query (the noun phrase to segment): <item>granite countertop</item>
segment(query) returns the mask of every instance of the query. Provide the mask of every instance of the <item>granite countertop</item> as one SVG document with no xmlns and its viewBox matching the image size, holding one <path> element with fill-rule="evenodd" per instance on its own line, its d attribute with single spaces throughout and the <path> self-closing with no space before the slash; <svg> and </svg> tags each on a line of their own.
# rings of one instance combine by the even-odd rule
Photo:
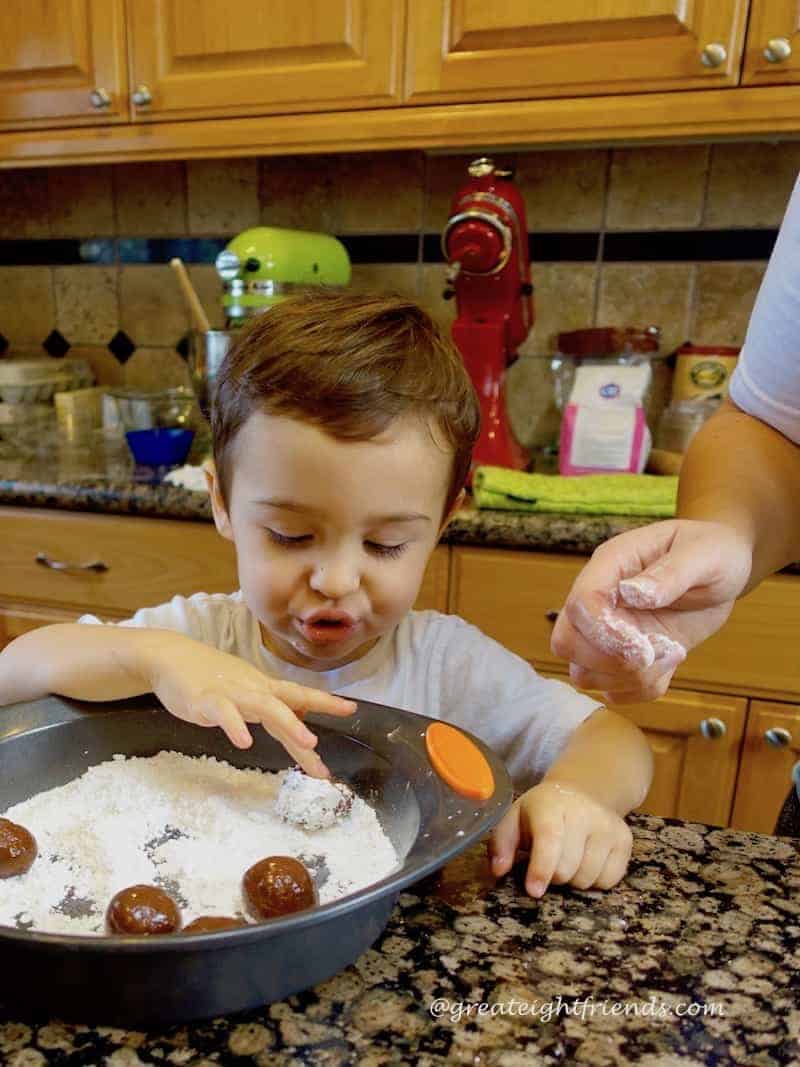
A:
<svg viewBox="0 0 800 1067">
<path fill-rule="evenodd" d="M 207 1067 L 247 1063 L 286 1067 L 303 1064 L 475 1065 L 647 1064 L 651 1067 L 758 1064 L 769 1067 L 800 1061 L 800 842 L 646 816 L 633 816 L 634 852 L 627 879 L 611 892 L 581 892 L 558 886 L 538 902 L 526 897 L 515 873 L 498 882 L 490 875 L 483 845 L 473 847 L 443 869 L 402 893 L 383 936 L 348 968 L 313 989 L 246 1014 L 154 1032 L 127 1032 L 90 1022 L 76 1026 L 47 1020 L 36 1026 L 0 1018 L 0 1060 L 11 1067 L 35 1067 L 46 1063 L 124 1067 L 149 1064 Z"/>
</svg>

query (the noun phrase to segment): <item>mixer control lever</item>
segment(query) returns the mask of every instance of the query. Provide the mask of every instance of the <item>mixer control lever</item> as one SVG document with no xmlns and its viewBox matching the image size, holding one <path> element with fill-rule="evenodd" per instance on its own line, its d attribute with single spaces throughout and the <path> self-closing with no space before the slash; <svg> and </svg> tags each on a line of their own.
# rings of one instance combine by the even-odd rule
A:
<svg viewBox="0 0 800 1067">
<path fill-rule="evenodd" d="M 534 288 L 531 282 L 527 282 L 522 284 L 520 289 L 521 295 L 525 296 L 529 296 L 533 294 Z"/>
<path fill-rule="evenodd" d="M 444 290 L 442 295 L 444 300 L 451 300 L 455 295 L 455 290 L 451 289 L 452 288 L 448 288 Z"/>
</svg>

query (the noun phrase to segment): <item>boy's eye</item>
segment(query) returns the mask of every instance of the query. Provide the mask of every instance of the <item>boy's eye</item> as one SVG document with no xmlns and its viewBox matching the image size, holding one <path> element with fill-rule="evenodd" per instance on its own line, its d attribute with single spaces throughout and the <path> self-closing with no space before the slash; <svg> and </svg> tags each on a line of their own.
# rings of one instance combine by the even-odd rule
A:
<svg viewBox="0 0 800 1067">
<path fill-rule="evenodd" d="M 408 543 L 402 543 L 395 545 L 385 545 L 374 542 L 367 541 L 365 543 L 369 549 L 378 555 L 387 558 L 397 558 L 406 548 Z"/>
<path fill-rule="evenodd" d="M 292 546 L 305 543 L 311 540 L 311 535 L 291 536 L 284 535 L 267 527 L 267 532 L 271 540 L 278 544 Z"/>
</svg>

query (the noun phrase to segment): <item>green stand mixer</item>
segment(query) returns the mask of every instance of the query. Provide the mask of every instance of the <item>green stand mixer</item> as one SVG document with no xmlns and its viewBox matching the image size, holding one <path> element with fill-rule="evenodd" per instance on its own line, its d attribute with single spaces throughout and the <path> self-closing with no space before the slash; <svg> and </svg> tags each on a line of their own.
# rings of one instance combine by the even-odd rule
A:
<svg viewBox="0 0 800 1067">
<path fill-rule="evenodd" d="M 222 305 L 225 310 L 226 330 L 194 330 L 190 335 L 189 366 L 192 383 L 204 416 L 209 417 L 211 395 L 218 370 L 238 327 L 254 316 L 263 313 L 298 290 L 312 285 L 343 286 L 349 285 L 351 274 L 350 261 L 344 245 L 334 237 L 325 234 L 272 227 L 253 227 L 234 237 L 216 259 L 216 268 L 223 285 Z"/>
</svg>

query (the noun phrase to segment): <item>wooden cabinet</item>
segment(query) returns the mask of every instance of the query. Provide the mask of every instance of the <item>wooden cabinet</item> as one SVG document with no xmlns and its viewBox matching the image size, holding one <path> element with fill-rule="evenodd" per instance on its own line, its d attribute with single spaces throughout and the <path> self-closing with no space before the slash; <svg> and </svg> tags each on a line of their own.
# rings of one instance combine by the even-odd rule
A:
<svg viewBox="0 0 800 1067">
<path fill-rule="evenodd" d="M 771 833 L 792 784 L 792 769 L 800 760 L 800 706 L 762 701 L 752 701 L 749 710 L 747 731 L 744 743 L 731 825 L 735 828 Z"/>
<path fill-rule="evenodd" d="M 774 85 L 800 82 L 800 11 L 797 0 L 752 0 L 751 9 L 741 81 L 743 85 Z"/>
<path fill-rule="evenodd" d="M 594 0 L 494 0 L 409 0 L 409 39 L 406 90 L 408 99 L 423 101 L 472 101 L 589 95 L 728 86 L 737 83 L 747 15 L 747 0 L 718 0 L 688 4 L 680 0 L 605 0 L 601 3 Z"/>
<path fill-rule="evenodd" d="M 11 128 L 21 125 L 72 125 L 120 122 L 128 118 L 127 72 L 125 56 L 124 0 L 49 0 L 45 3 L 26 0 L 4 0 L 0 6 L 0 124 Z"/>
<path fill-rule="evenodd" d="M 386 105 L 397 99 L 400 83 L 405 12 L 403 0 L 308 0 L 302 4 L 288 0 L 242 5 L 221 4 L 216 0 L 128 0 L 132 91 L 152 100 L 136 107 L 136 120 L 232 116 L 315 109 Z"/>
</svg>

